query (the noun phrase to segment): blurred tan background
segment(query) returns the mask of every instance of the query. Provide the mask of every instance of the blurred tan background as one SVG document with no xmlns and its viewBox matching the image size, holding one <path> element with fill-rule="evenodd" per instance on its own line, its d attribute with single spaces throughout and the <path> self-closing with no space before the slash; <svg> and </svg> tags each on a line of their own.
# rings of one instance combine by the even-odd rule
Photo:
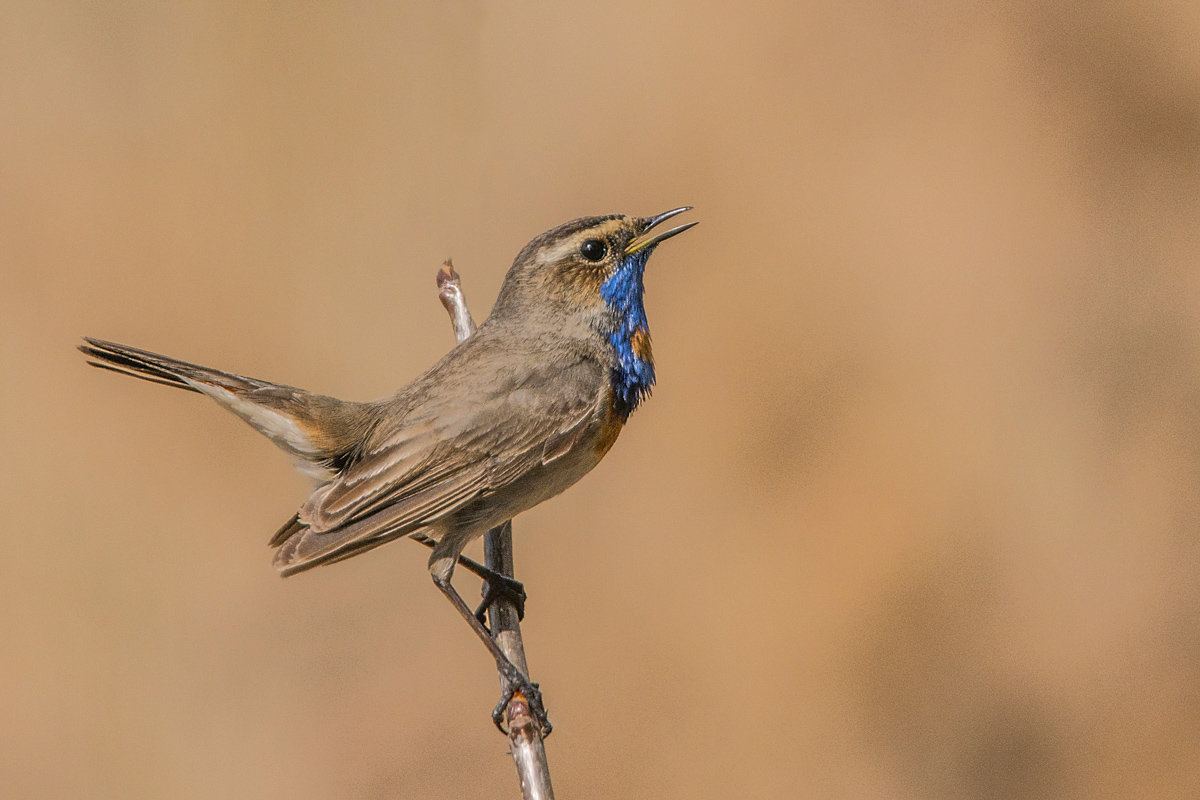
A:
<svg viewBox="0 0 1200 800">
<path fill-rule="evenodd" d="M 647 215 L 686 202 L 703 225 L 657 252 L 646 277 L 660 384 L 604 464 L 577 487 L 517 521 L 517 567 L 530 592 L 526 645 L 556 726 L 548 751 L 561 798 L 999 798 L 1198 797 L 1200 775 L 1200 5 L 1126 2 L 984 4 L 872 3 L 676 4 L 125 4 L 3 3 L 0 16 L 0 326 L 3 556 L 0 560 L 0 785 L 11 798 L 515 797 L 514 769 L 488 717 L 498 686 L 487 656 L 428 581 L 424 548 L 404 542 L 286 582 L 274 576 L 265 541 L 308 491 L 270 444 L 204 399 L 89 370 L 72 347 L 84 333 L 352 399 L 381 397 L 415 376 L 453 344 L 433 283 L 438 263 L 453 255 L 477 317 L 482 319 L 513 256 L 530 237 L 573 216 L 618 211 Z"/>
</svg>

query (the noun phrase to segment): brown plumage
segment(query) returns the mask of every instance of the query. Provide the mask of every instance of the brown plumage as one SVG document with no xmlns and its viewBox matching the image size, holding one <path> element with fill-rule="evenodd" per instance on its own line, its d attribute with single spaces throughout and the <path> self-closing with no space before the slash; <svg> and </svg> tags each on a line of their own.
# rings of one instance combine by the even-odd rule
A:
<svg viewBox="0 0 1200 800">
<path fill-rule="evenodd" d="M 300 508 L 272 537 L 275 565 L 284 576 L 347 558 L 406 535 L 435 543 L 428 565 L 436 583 L 462 612 L 465 605 L 448 582 L 465 544 L 489 529 L 564 490 L 595 466 L 614 442 L 632 406 L 621 399 L 622 343 L 653 377 L 648 334 L 642 322 L 628 342 L 621 339 L 623 306 L 606 297 L 601 287 L 621 269 L 635 269 L 636 307 L 641 312 L 641 267 L 656 244 L 691 225 L 651 237 L 648 230 L 686 208 L 647 219 L 619 215 L 578 219 L 535 238 L 519 255 L 507 275 L 493 311 L 477 332 L 392 397 L 369 403 L 349 402 L 189 363 L 131 347 L 89 338 L 80 348 L 94 366 L 205 394 L 252 425 L 288 453 L 297 467 L 321 483 Z M 531 685 L 517 672 L 511 681 L 529 695 Z"/>
</svg>

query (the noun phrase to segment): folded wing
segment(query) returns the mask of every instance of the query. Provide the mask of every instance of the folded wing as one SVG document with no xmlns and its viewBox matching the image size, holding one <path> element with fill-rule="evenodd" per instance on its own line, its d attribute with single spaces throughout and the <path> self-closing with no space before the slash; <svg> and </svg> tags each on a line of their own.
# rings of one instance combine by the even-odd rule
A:
<svg viewBox="0 0 1200 800">
<path fill-rule="evenodd" d="M 285 576 L 347 557 L 435 524 L 477 499 L 520 478 L 532 468 L 560 457 L 596 412 L 597 399 L 584 392 L 549 392 L 520 387 L 481 398 L 453 398 L 416 407 L 398 420 L 390 431 L 382 431 L 360 457 L 332 481 L 316 489 L 297 514 L 271 539 L 278 549 L 273 563 Z"/>
</svg>

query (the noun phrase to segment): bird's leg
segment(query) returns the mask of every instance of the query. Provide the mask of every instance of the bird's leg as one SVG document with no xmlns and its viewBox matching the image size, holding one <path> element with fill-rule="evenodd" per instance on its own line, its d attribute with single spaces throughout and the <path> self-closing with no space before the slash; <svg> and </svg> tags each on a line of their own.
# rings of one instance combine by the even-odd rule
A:
<svg viewBox="0 0 1200 800">
<path fill-rule="evenodd" d="M 543 705 L 539 688 L 510 661 L 486 627 L 475 615 L 451 583 L 450 579 L 456 562 L 447 557 L 433 562 L 430 568 L 432 578 L 435 584 L 467 622 L 495 660 L 498 670 L 503 675 L 504 691 L 492 714 L 493 721 L 502 733 L 508 734 L 504 727 L 504 712 L 516 693 L 522 694 L 528 702 L 531 713 L 542 729 L 544 737 L 553 730 Z"/>
<path fill-rule="evenodd" d="M 458 563 L 484 581 L 483 599 L 473 615 L 482 623 L 489 607 L 498 599 L 505 598 L 511 601 L 516 609 L 519 621 L 524 619 L 526 595 L 523 583 L 493 570 L 461 554 L 457 558 Z M 437 546 L 437 540 L 420 533 L 409 535 L 412 539 L 432 549 Z"/>
</svg>

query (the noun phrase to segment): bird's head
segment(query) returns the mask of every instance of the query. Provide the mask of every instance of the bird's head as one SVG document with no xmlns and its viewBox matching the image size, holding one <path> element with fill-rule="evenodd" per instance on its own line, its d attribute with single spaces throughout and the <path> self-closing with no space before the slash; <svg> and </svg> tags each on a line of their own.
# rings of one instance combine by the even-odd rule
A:
<svg viewBox="0 0 1200 800">
<path fill-rule="evenodd" d="M 691 209 L 683 206 L 651 217 L 616 215 L 580 218 L 561 225 L 533 239 L 516 258 L 505 279 L 491 316 L 526 326 L 549 326 L 564 337 L 598 337 L 612 349 L 614 390 L 626 413 L 633 410 L 655 382 L 649 331 L 643 301 L 643 271 L 650 254 L 662 242 L 698 224 L 694 221 L 656 233 L 662 223 Z"/>
</svg>

